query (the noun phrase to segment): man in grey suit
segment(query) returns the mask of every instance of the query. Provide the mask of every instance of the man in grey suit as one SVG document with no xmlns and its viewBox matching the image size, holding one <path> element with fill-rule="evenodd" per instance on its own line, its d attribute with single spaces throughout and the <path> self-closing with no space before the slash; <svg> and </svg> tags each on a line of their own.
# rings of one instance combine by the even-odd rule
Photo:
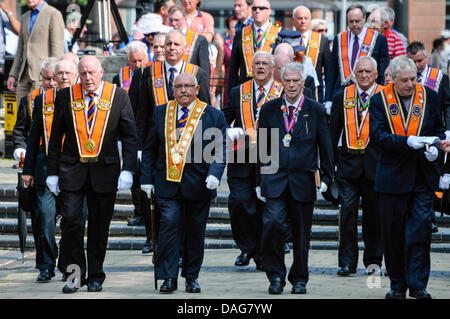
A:
<svg viewBox="0 0 450 319">
<path fill-rule="evenodd" d="M 8 77 L 7 86 L 10 91 L 16 92 L 15 84 L 17 81 L 17 103 L 24 96 L 40 86 L 39 74 L 42 62 L 46 58 L 50 56 L 60 57 L 64 52 L 64 22 L 61 13 L 56 9 L 48 4 L 43 0 L 27 0 L 27 5 L 31 10 L 22 15 L 18 46 L 15 59 Z"/>
</svg>

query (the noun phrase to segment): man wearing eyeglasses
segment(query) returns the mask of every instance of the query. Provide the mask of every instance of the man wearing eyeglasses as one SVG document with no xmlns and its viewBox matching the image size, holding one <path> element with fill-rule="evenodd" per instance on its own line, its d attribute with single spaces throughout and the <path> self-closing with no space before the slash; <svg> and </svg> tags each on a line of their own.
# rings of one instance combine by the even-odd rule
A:
<svg viewBox="0 0 450 319">
<path fill-rule="evenodd" d="M 197 281 L 204 256 L 204 245 L 206 224 L 212 199 L 216 197 L 216 190 L 224 170 L 226 157 L 225 138 L 227 124 L 223 113 L 197 98 L 200 88 L 194 74 L 182 73 L 176 77 L 173 90 L 175 99 L 155 109 L 143 152 L 141 175 L 141 189 L 145 191 L 149 197 L 154 190 L 156 197 L 156 202 L 160 210 L 160 229 L 158 235 L 158 245 L 155 262 L 156 279 L 164 280 L 159 292 L 167 294 L 177 290 L 180 244 L 183 248 L 182 277 L 186 278 L 186 293 L 201 293 L 201 288 Z M 211 142 L 215 145 L 214 153 L 205 151 Z M 186 228 L 184 240 L 180 240 L 179 232 Z M 212 142 L 203 139 L 204 135 L 214 136 Z M 201 158 L 196 153 L 202 154 Z"/>
<path fill-rule="evenodd" d="M 292 21 L 296 30 L 302 34 L 301 44 L 307 48 L 304 52 L 311 60 L 316 72 L 319 83 L 318 90 L 318 101 L 323 104 L 324 84 L 324 80 L 328 67 L 331 52 L 327 37 L 322 35 L 318 32 L 311 30 L 311 11 L 306 6 L 298 6 L 293 10 L 292 17 Z"/>
<path fill-rule="evenodd" d="M 261 50 L 272 53 L 272 49 L 271 45 L 275 42 L 279 31 L 282 27 L 274 24 L 270 20 L 270 16 L 272 12 L 269 1 L 265 0 L 255 0 L 252 7 L 252 13 L 253 23 L 243 28 L 241 32 L 236 32 L 230 59 L 230 67 L 228 83 L 229 92 L 234 87 L 239 85 L 249 80 L 253 77 L 252 66 L 252 62 L 254 53 Z"/>
</svg>

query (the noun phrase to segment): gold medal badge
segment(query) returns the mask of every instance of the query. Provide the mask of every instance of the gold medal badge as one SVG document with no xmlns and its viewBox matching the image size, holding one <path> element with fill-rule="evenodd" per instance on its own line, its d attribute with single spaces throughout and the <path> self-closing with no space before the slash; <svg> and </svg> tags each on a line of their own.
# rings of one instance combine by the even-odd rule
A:
<svg viewBox="0 0 450 319">
<path fill-rule="evenodd" d="M 85 107 L 85 105 L 84 100 L 76 100 L 72 102 L 72 109 L 75 111 L 80 111 L 84 109 Z"/>
<path fill-rule="evenodd" d="M 85 142 L 85 146 L 84 144 L 86 151 L 88 151 L 90 153 L 94 152 L 96 147 L 96 143 L 91 139 L 89 139 Z"/>
<path fill-rule="evenodd" d="M 356 105 L 356 99 L 346 99 L 344 102 L 344 106 L 346 109 L 350 109 L 355 107 Z"/>
<path fill-rule="evenodd" d="M 311 40 L 309 42 L 309 46 L 316 49 L 317 48 L 319 48 L 319 43 L 317 41 Z"/>
<path fill-rule="evenodd" d="M 290 147 L 290 144 L 292 137 L 288 132 L 283 138 L 282 140 L 284 147 Z"/>
<path fill-rule="evenodd" d="M 45 115 L 49 115 L 53 113 L 54 113 L 54 104 L 46 104 L 43 111 Z"/>
<path fill-rule="evenodd" d="M 250 101 L 252 97 L 251 91 L 250 93 L 247 93 L 242 96 L 242 101 Z"/>
<path fill-rule="evenodd" d="M 359 149 L 363 149 L 365 144 L 364 145 L 364 141 L 360 139 L 358 139 L 356 143 L 357 148 Z"/>
<path fill-rule="evenodd" d="M 96 106 L 101 110 L 103 111 L 107 111 L 110 110 L 111 106 L 111 102 L 107 100 L 100 98 Z"/>
<path fill-rule="evenodd" d="M 171 166 L 173 167 L 170 167 L 168 171 L 169 175 L 169 177 L 173 179 L 177 179 L 179 176 L 179 171 L 177 167 L 175 166 Z"/>
</svg>

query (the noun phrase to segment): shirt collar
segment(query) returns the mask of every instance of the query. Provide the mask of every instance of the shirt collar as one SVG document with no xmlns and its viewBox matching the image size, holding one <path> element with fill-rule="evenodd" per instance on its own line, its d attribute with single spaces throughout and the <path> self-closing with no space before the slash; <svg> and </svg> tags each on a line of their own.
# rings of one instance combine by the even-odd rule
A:
<svg viewBox="0 0 450 319">
<path fill-rule="evenodd" d="M 257 25 L 253 23 L 253 27 L 255 32 L 257 32 L 258 29 L 262 29 L 265 32 L 269 26 L 270 24 L 270 19 L 269 21 L 265 23 L 265 24 L 260 27 L 256 26 Z"/>
<path fill-rule="evenodd" d="M 363 36 L 366 34 L 367 28 L 368 27 L 364 26 L 361 32 L 357 35 L 360 42 L 363 40 Z M 354 35 L 354 34 L 350 32 L 353 36 L 353 40 L 356 35 Z"/>
<path fill-rule="evenodd" d="M 264 86 L 263 84 L 265 94 L 267 94 L 273 81 L 274 80 L 269 80 Z M 254 82 L 254 86 L 255 92 L 258 92 L 259 90 L 260 85 L 257 84 L 256 81 L 252 81 Z"/>
<path fill-rule="evenodd" d="M 169 63 L 165 62 L 165 67 L 166 73 L 169 77 L 170 75 L 170 71 L 168 70 L 172 67 L 177 68 L 176 69 L 178 74 L 179 74 L 183 64 L 183 60 L 180 61 L 180 62 L 173 66 L 170 65 Z"/>
<path fill-rule="evenodd" d="M 303 35 L 305 40 L 308 40 L 309 38 L 309 36 L 311 32 L 311 30 L 308 30 L 301 35 Z"/>
<path fill-rule="evenodd" d="M 242 21 L 242 25 L 245 26 L 250 25 L 253 21 L 253 19 L 251 15 L 243 22 Z"/>
<path fill-rule="evenodd" d="M 370 97 L 375 88 L 376 84 L 375 82 L 372 86 L 372 87 L 365 91 L 363 90 L 358 86 L 357 87 L 358 93 L 360 96 L 362 92 L 366 92 Z"/>
<path fill-rule="evenodd" d="M 296 103 L 289 103 L 286 98 L 286 96 L 284 99 L 287 107 L 290 107 L 288 106 L 292 105 L 296 108 L 298 105 L 303 96 L 303 92 L 299 97 L 295 102 Z M 283 109 L 283 106 L 281 106 L 281 109 Z"/>
<path fill-rule="evenodd" d="M 95 98 L 99 98 L 102 92 L 103 85 L 103 81 L 101 81 L 100 85 L 95 92 L 92 92 L 95 94 Z M 85 98 L 89 96 L 88 95 L 89 91 L 88 93 L 83 87 L 83 90 Z"/>
<path fill-rule="evenodd" d="M 44 6 L 46 2 L 44 1 L 34 10 L 32 11 L 35 12 L 40 12 Z"/>
<path fill-rule="evenodd" d="M 193 108 L 196 102 L 196 101 L 195 99 L 192 103 L 187 106 L 187 108 L 189 111 L 190 112 Z M 177 103 L 178 107 L 178 110 L 181 111 L 183 107 L 182 105 L 181 107 L 181 105 Z"/>
<path fill-rule="evenodd" d="M 420 73 L 421 75 L 422 80 L 425 80 L 426 75 L 428 71 L 429 66 L 427 65 L 426 65 L 423 71 Z"/>
</svg>

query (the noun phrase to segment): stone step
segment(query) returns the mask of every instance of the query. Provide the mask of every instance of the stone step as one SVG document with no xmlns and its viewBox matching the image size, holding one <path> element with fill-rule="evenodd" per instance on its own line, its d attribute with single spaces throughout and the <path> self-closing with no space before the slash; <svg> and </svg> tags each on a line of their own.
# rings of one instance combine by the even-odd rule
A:
<svg viewBox="0 0 450 319">
<path fill-rule="evenodd" d="M 113 221 L 110 226 L 110 230 L 109 235 L 113 237 L 122 237 L 145 236 L 145 230 L 144 226 L 127 226 L 126 222 L 122 221 Z M 314 225 L 311 230 L 311 240 L 339 241 L 339 230 L 337 226 L 328 226 Z M 213 223 L 208 223 L 206 229 L 206 237 L 213 239 L 232 239 L 232 231 L 230 225 Z M 18 233 L 17 220 L 13 219 L 0 219 L 0 235 L 16 234 Z M 432 234 L 432 243 L 450 243 L 450 228 L 440 227 L 439 232 Z M 32 236 L 31 223 L 29 220 L 27 223 L 28 236 Z M 358 226 L 358 240 L 362 240 L 362 227 Z M 56 233 L 60 234 L 59 221 L 57 224 Z"/>
</svg>

